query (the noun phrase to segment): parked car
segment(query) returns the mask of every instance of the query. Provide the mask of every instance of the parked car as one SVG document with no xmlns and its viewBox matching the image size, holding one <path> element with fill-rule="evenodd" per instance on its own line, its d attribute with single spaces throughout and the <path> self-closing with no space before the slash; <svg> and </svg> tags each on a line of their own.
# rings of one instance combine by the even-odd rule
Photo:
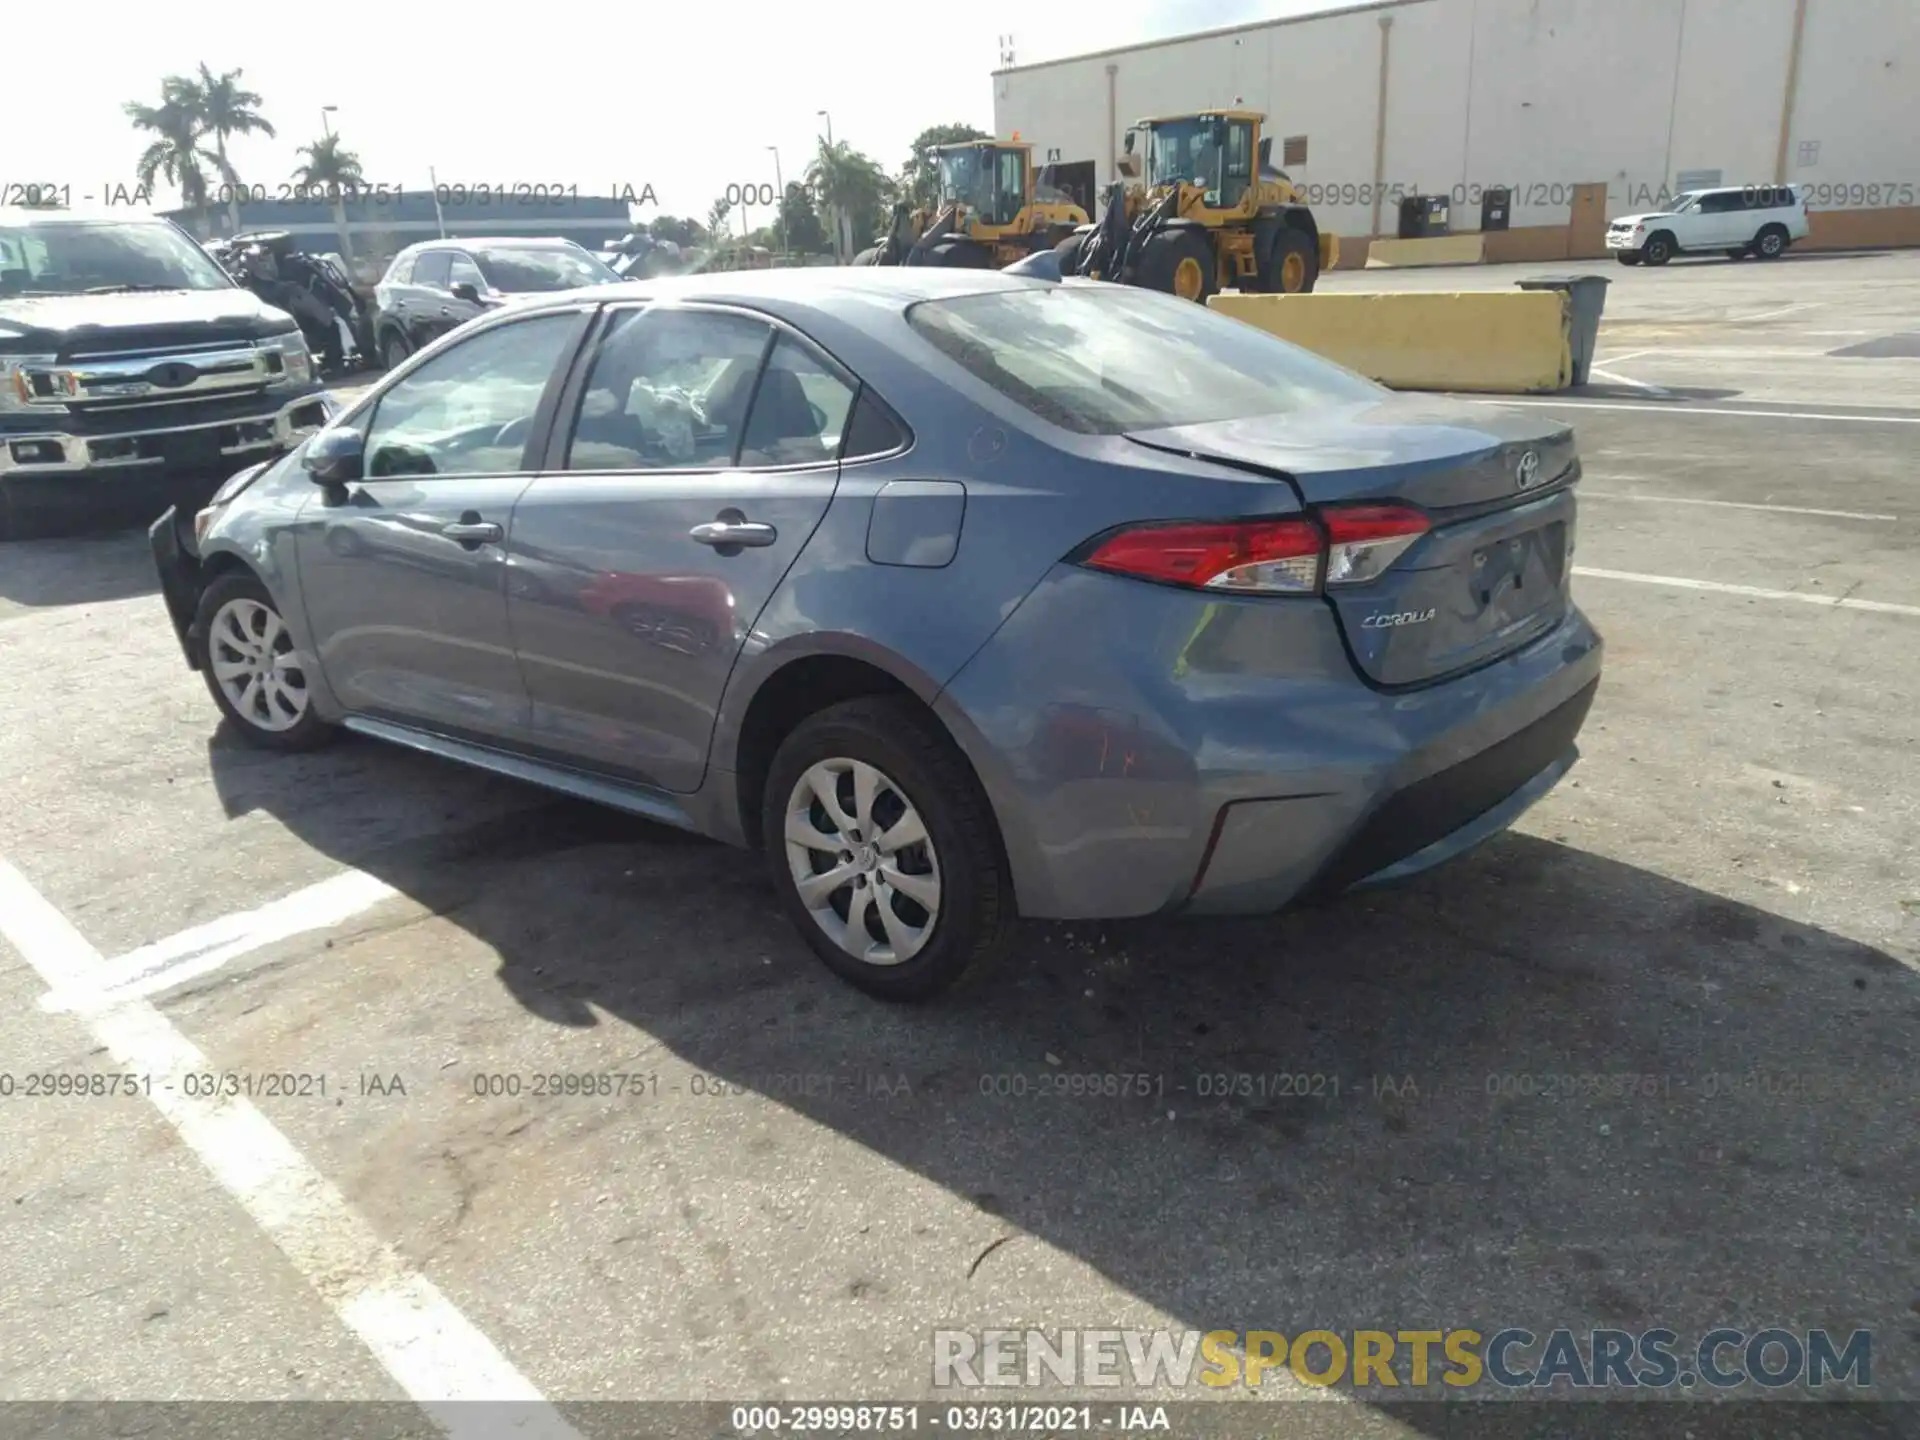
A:
<svg viewBox="0 0 1920 1440">
<path fill-rule="evenodd" d="M 1793 244 L 1811 233 L 1804 191 L 1792 185 L 1709 188 L 1680 194 L 1666 211 L 1620 217 L 1610 223 L 1606 244 L 1623 265 L 1664 265 L 1677 254 L 1723 253 L 1734 260 L 1750 256 L 1771 260 L 1779 258 Z"/>
<path fill-rule="evenodd" d="M 187 659 L 240 736 L 282 751 L 319 746 L 342 726 L 762 850 L 782 905 L 819 957 L 852 983 L 885 997 L 925 997 L 1004 944 L 1013 918 L 1260 912 L 1437 865 L 1504 828 L 1567 773 L 1601 671 L 1602 643 L 1569 594 L 1580 467 L 1572 432 L 1536 413 L 1399 396 L 1257 330 L 1171 296 L 1090 282 L 1042 283 L 996 272 L 842 267 L 681 277 L 517 302 L 420 352 L 291 457 L 238 474 L 191 523 L 169 514 L 150 532 L 167 605 Z M 547 581 L 514 584 L 524 556 Z"/>
<path fill-rule="evenodd" d="M 173 501 L 197 509 L 235 466 L 282 451 L 323 424 L 330 406 L 296 319 L 238 286 L 204 248 L 166 218 L 121 208 L 83 211 L 0 208 L 0 540 L 26 538 L 63 523 L 81 523 L 102 504 L 145 503 L 151 516 Z"/>
<path fill-rule="evenodd" d="M 467 238 L 426 242 L 407 247 L 398 254 L 375 289 L 375 337 L 379 357 L 389 369 L 437 337 L 517 295 L 559 292 L 592 285 L 617 283 L 621 277 L 584 247 L 560 238 Z"/>
</svg>

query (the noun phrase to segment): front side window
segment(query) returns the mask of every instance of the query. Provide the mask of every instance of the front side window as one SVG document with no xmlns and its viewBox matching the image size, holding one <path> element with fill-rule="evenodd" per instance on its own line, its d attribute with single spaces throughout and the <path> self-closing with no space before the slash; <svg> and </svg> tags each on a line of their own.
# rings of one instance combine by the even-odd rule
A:
<svg viewBox="0 0 1920 1440">
<path fill-rule="evenodd" d="M 1026 157 L 1023 152 L 1011 149 L 997 151 L 997 180 L 992 211 L 985 218 L 992 224 L 1010 224 L 1024 206 Z"/>
<path fill-rule="evenodd" d="M 567 453 L 567 470 L 721 469 L 736 465 L 757 377 L 773 333 L 767 322 L 729 312 L 657 307 L 619 311 L 594 358 Z"/>
<path fill-rule="evenodd" d="M 495 290 L 507 294 L 555 292 L 617 282 L 620 278 L 610 267 L 585 251 L 555 246 L 519 248 L 502 246 L 476 251 L 473 258 L 486 282 Z"/>
<path fill-rule="evenodd" d="M 451 254 L 443 251 L 433 251 L 421 254 L 416 258 L 413 271 L 413 283 L 445 290 L 450 283 Z"/>
<path fill-rule="evenodd" d="M 1112 434 L 1377 402 L 1391 393 L 1373 382 L 1249 326 L 1172 296 L 1126 287 L 1063 285 L 921 302 L 908 310 L 909 323 L 931 344 L 989 386 L 1045 421 L 1079 434 Z"/>
<path fill-rule="evenodd" d="M 455 284 L 465 283 L 473 285 L 476 291 L 484 292 L 488 287 L 484 276 L 471 259 L 464 255 L 455 254 L 450 257 L 448 280 L 449 287 Z"/>
<path fill-rule="evenodd" d="M 109 221 L 36 220 L 0 225 L 0 296 L 67 295 L 146 290 L 200 291 L 232 288 L 233 282 L 208 254 L 173 225 L 155 221 Z"/>
<path fill-rule="evenodd" d="M 365 442 L 365 473 L 368 478 L 515 473 L 524 468 L 522 458 L 544 390 L 565 352 L 579 317 L 562 312 L 494 326 L 456 344 L 420 366 L 381 395 L 373 411 Z"/>
</svg>

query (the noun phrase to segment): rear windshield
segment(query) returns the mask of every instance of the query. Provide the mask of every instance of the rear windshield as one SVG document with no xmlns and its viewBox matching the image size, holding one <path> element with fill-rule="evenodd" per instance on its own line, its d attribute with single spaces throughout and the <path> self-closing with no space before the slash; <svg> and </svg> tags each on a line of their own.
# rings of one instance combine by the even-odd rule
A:
<svg viewBox="0 0 1920 1440">
<path fill-rule="evenodd" d="M 1108 434 L 1305 411 L 1330 405 L 1373 402 L 1388 393 L 1372 382 L 1254 328 L 1184 299 L 1123 286 L 1067 284 L 918 303 L 907 312 L 911 326 L 973 375 L 1044 420 L 1078 434 Z"/>
<path fill-rule="evenodd" d="M 493 289 L 505 293 L 555 292 L 615 282 L 620 278 L 606 264 L 587 252 L 545 247 L 512 248 L 490 247 L 473 253 L 475 262 Z"/>
</svg>

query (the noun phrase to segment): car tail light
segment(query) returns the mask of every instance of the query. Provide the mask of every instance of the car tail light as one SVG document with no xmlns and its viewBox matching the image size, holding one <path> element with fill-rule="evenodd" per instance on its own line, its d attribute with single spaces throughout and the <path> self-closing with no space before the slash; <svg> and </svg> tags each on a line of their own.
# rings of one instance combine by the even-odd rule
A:
<svg viewBox="0 0 1920 1440">
<path fill-rule="evenodd" d="M 1317 589 L 1323 552 L 1322 538 L 1316 526 L 1302 519 L 1168 524 L 1139 527 L 1120 532 L 1100 542 L 1083 563 L 1093 568 L 1160 582 L 1241 593 L 1310 594 Z"/>
<path fill-rule="evenodd" d="M 1363 584 L 1381 575 L 1431 527 L 1425 515 L 1408 507 L 1366 505 L 1327 508 L 1310 518 L 1152 524 L 1126 529 L 1098 541 L 1080 562 L 1088 567 L 1142 579 L 1208 590 L 1257 595 L 1313 595 L 1325 585 Z"/>
<path fill-rule="evenodd" d="M 1327 585 L 1361 584 L 1379 577 L 1431 528 L 1425 514 L 1403 506 L 1355 506 L 1330 509 L 1322 513 L 1328 535 Z"/>
</svg>

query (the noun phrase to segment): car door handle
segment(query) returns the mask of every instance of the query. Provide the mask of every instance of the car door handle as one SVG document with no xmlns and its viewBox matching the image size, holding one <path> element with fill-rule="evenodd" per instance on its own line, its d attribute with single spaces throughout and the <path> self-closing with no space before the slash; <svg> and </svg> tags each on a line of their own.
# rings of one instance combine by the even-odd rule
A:
<svg viewBox="0 0 1920 1440">
<path fill-rule="evenodd" d="M 740 520 L 721 519 L 696 525 L 688 532 L 697 542 L 717 547 L 762 547 L 772 545 L 778 538 L 777 529 L 769 524 Z"/>
<path fill-rule="evenodd" d="M 439 312 L 443 316 L 450 316 L 454 313 L 450 306 L 442 305 Z"/>
<path fill-rule="evenodd" d="M 442 535 L 464 543 L 497 543 L 503 539 L 504 533 L 502 526 L 496 523 L 460 521 L 446 524 L 441 529 Z"/>
</svg>

